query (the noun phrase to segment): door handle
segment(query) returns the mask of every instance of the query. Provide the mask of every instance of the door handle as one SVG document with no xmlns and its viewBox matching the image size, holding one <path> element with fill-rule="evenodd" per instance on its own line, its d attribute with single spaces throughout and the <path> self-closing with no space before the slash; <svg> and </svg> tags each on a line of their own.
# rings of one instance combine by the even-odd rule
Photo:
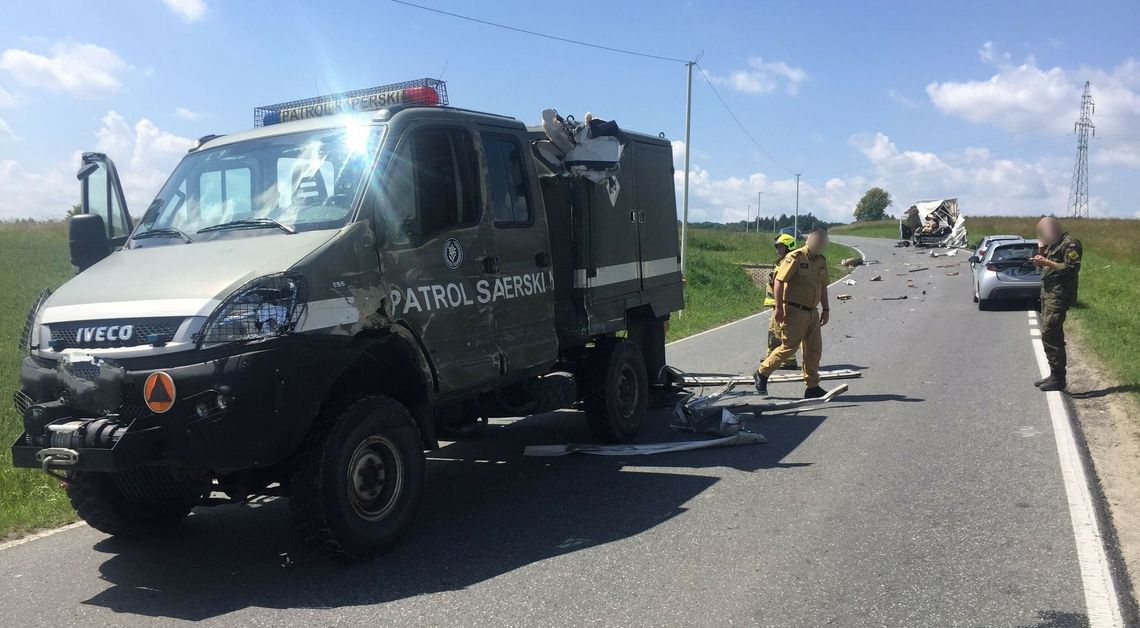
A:
<svg viewBox="0 0 1140 628">
<path fill-rule="evenodd" d="M 638 216 L 638 222 L 640 223 L 644 223 L 646 215 L 645 210 L 640 210 L 637 212 Z"/>
<path fill-rule="evenodd" d="M 482 265 L 484 273 L 489 274 L 494 274 L 499 272 L 499 261 L 497 256 L 490 255 L 484 257 L 482 260 Z"/>
<path fill-rule="evenodd" d="M 535 265 L 540 268 L 544 268 L 550 266 L 550 260 L 548 255 L 545 251 L 541 251 L 535 254 Z"/>
</svg>

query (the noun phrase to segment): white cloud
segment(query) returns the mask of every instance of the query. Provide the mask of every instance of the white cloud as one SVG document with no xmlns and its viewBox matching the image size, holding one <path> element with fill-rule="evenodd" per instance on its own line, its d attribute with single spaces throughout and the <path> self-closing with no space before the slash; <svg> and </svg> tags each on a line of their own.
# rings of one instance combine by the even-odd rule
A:
<svg viewBox="0 0 1140 628">
<path fill-rule="evenodd" d="M 0 54 L 0 68 L 10 74 L 13 79 L 22 84 L 80 95 L 93 95 L 112 94 L 118 91 L 121 85 L 118 75 L 129 66 L 112 51 L 94 44 L 60 42 L 52 45 L 49 56 L 19 49 L 9 49 Z"/>
<path fill-rule="evenodd" d="M 164 4 L 182 20 L 187 23 L 191 23 L 199 21 L 204 18 L 208 8 L 205 0 L 163 0 Z"/>
<path fill-rule="evenodd" d="M 1101 142 L 1090 146 L 1091 159 L 1094 164 L 1108 167 L 1115 166 L 1121 166 L 1134 169 L 1140 169 L 1140 141 L 1135 140 L 1125 143 L 1119 143 L 1113 142 L 1109 143 Z"/>
<path fill-rule="evenodd" d="M 2 87 L 4 86 L 0 86 L 0 108 L 6 108 L 14 106 L 16 103 L 16 97 Z"/>
<path fill-rule="evenodd" d="M 978 124 L 990 124 L 1009 130 L 1049 128 L 1054 133 L 1070 131 L 1079 114 L 1081 94 L 1085 81 L 1090 81 L 1096 108 L 1093 120 L 1098 132 L 1140 131 L 1140 62 L 1131 57 L 1110 70 L 1094 67 L 1068 69 L 1059 67 L 1041 68 L 1031 56 L 1019 65 L 1010 64 L 1008 54 L 997 54 L 988 41 L 979 53 L 982 60 L 993 64 L 997 71 L 988 80 L 933 82 L 927 85 L 926 93 L 939 112 Z"/>
<path fill-rule="evenodd" d="M 128 205 L 135 216 L 141 214 L 179 160 L 193 144 L 193 140 L 163 131 L 146 118 L 131 125 L 118 112 L 110 111 L 103 117 L 100 127 L 95 133 L 96 149 L 107 154 L 116 162 Z M 79 163 L 79 150 L 40 172 L 29 170 L 13 160 L 0 160 L 0 220 L 24 217 L 60 219 L 78 199 L 79 186 L 74 175 Z"/>
<path fill-rule="evenodd" d="M 194 111 L 184 107 L 177 107 L 174 112 L 177 117 L 184 120 L 191 121 L 200 119 L 203 115 L 202 113 Z"/>
<path fill-rule="evenodd" d="M 782 86 L 790 94 L 798 94 L 800 84 L 808 80 L 808 74 L 803 69 L 790 66 L 784 61 L 765 62 L 761 57 L 751 57 L 748 61 L 748 68 L 741 70 L 736 70 L 725 76 L 711 76 L 711 80 L 718 85 L 724 85 L 741 92 L 753 94 L 762 94 L 774 91 Z"/>
<path fill-rule="evenodd" d="M 12 130 L 6 121 L 0 118 L 0 142 L 11 141 L 17 141 L 19 138 Z"/>
<path fill-rule="evenodd" d="M 887 95 L 891 100 L 908 109 L 917 109 L 920 107 L 920 103 L 892 88 L 888 90 Z"/>
<path fill-rule="evenodd" d="M 896 214 L 918 199 L 959 196 L 965 215 L 1063 213 L 1067 203 L 1072 164 L 1069 157 L 1043 156 L 1032 161 L 1006 157 L 982 147 L 972 147 L 950 152 L 934 152 L 901 148 L 883 132 L 853 135 L 848 143 L 866 159 L 866 165 L 845 175 L 832 176 L 821 183 L 805 177 L 800 184 L 800 210 L 830 221 L 847 222 L 858 200 L 869 187 L 879 185 L 891 192 L 895 205 L 888 211 Z M 716 177 L 699 163 L 694 163 L 690 172 L 691 221 L 733 222 L 755 215 L 756 194 L 761 191 L 761 214 L 767 216 L 792 213 L 795 201 L 795 177 L 775 178 L 761 171 L 745 176 Z M 1097 215 L 1107 215 L 1104 199 L 1093 197 L 1092 212 Z M 675 188 L 680 195 L 683 169 L 679 157 L 676 161 Z"/>
</svg>

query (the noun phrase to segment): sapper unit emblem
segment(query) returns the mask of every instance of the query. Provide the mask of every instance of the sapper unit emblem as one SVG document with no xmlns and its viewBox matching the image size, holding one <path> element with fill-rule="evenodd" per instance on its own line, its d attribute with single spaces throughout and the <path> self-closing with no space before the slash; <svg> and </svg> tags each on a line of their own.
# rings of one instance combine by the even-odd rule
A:
<svg viewBox="0 0 1140 628">
<path fill-rule="evenodd" d="M 463 262 L 463 252 L 462 247 L 458 240 L 454 238 L 449 238 L 445 243 L 443 251 L 443 258 L 446 265 L 453 270 L 457 269 Z"/>
<path fill-rule="evenodd" d="M 176 389 L 172 378 L 166 372 L 155 372 L 148 377 L 143 388 L 143 397 L 148 408 L 153 412 L 160 414 L 167 412 L 173 406 L 176 396 Z"/>
</svg>

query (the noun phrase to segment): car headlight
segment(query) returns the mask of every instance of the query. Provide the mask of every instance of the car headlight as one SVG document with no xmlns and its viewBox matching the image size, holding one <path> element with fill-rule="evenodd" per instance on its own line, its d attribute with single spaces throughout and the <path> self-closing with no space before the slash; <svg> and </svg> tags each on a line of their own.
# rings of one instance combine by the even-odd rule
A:
<svg viewBox="0 0 1140 628">
<path fill-rule="evenodd" d="M 225 343 L 258 340 L 283 335 L 292 331 L 300 317 L 303 309 L 301 277 L 291 273 L 282 273 L 258 278 L 244 285 L 223 301 L 207 320 L 197 338 L 200 347 Z"/>
<path fill-rule="evenodd" d="M 38 349 L 40 344 L 40 325 L 37 324 L 39 317 L 40 310 L 52 293 L 51 289 L 45 289 L 41 293 L 29 311 L 19 339 L 19 348 L 21 352 L 30 354 L 33 349 Z"/>
</svg>

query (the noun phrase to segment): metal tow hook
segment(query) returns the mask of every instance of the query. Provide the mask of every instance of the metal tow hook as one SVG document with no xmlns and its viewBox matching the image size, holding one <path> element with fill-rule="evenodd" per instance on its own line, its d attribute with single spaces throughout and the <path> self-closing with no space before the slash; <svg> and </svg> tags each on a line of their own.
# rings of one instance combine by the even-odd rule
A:
<svg viewBox="0 0 1140 628">
<path fill-rule="evenodd" d="M 75 450 L 67 448 L 45 448 L 36 453 L 36 460 L 41 463 L 41 467 L 44 472 L 50 476 L 63 482 L 67 482 L 68 478 L 64 475 L 53 470 L 53 467 L 58 468 L 63 468 L 75 466 L 79 461 L 79 452 Z"/>
</svg>

